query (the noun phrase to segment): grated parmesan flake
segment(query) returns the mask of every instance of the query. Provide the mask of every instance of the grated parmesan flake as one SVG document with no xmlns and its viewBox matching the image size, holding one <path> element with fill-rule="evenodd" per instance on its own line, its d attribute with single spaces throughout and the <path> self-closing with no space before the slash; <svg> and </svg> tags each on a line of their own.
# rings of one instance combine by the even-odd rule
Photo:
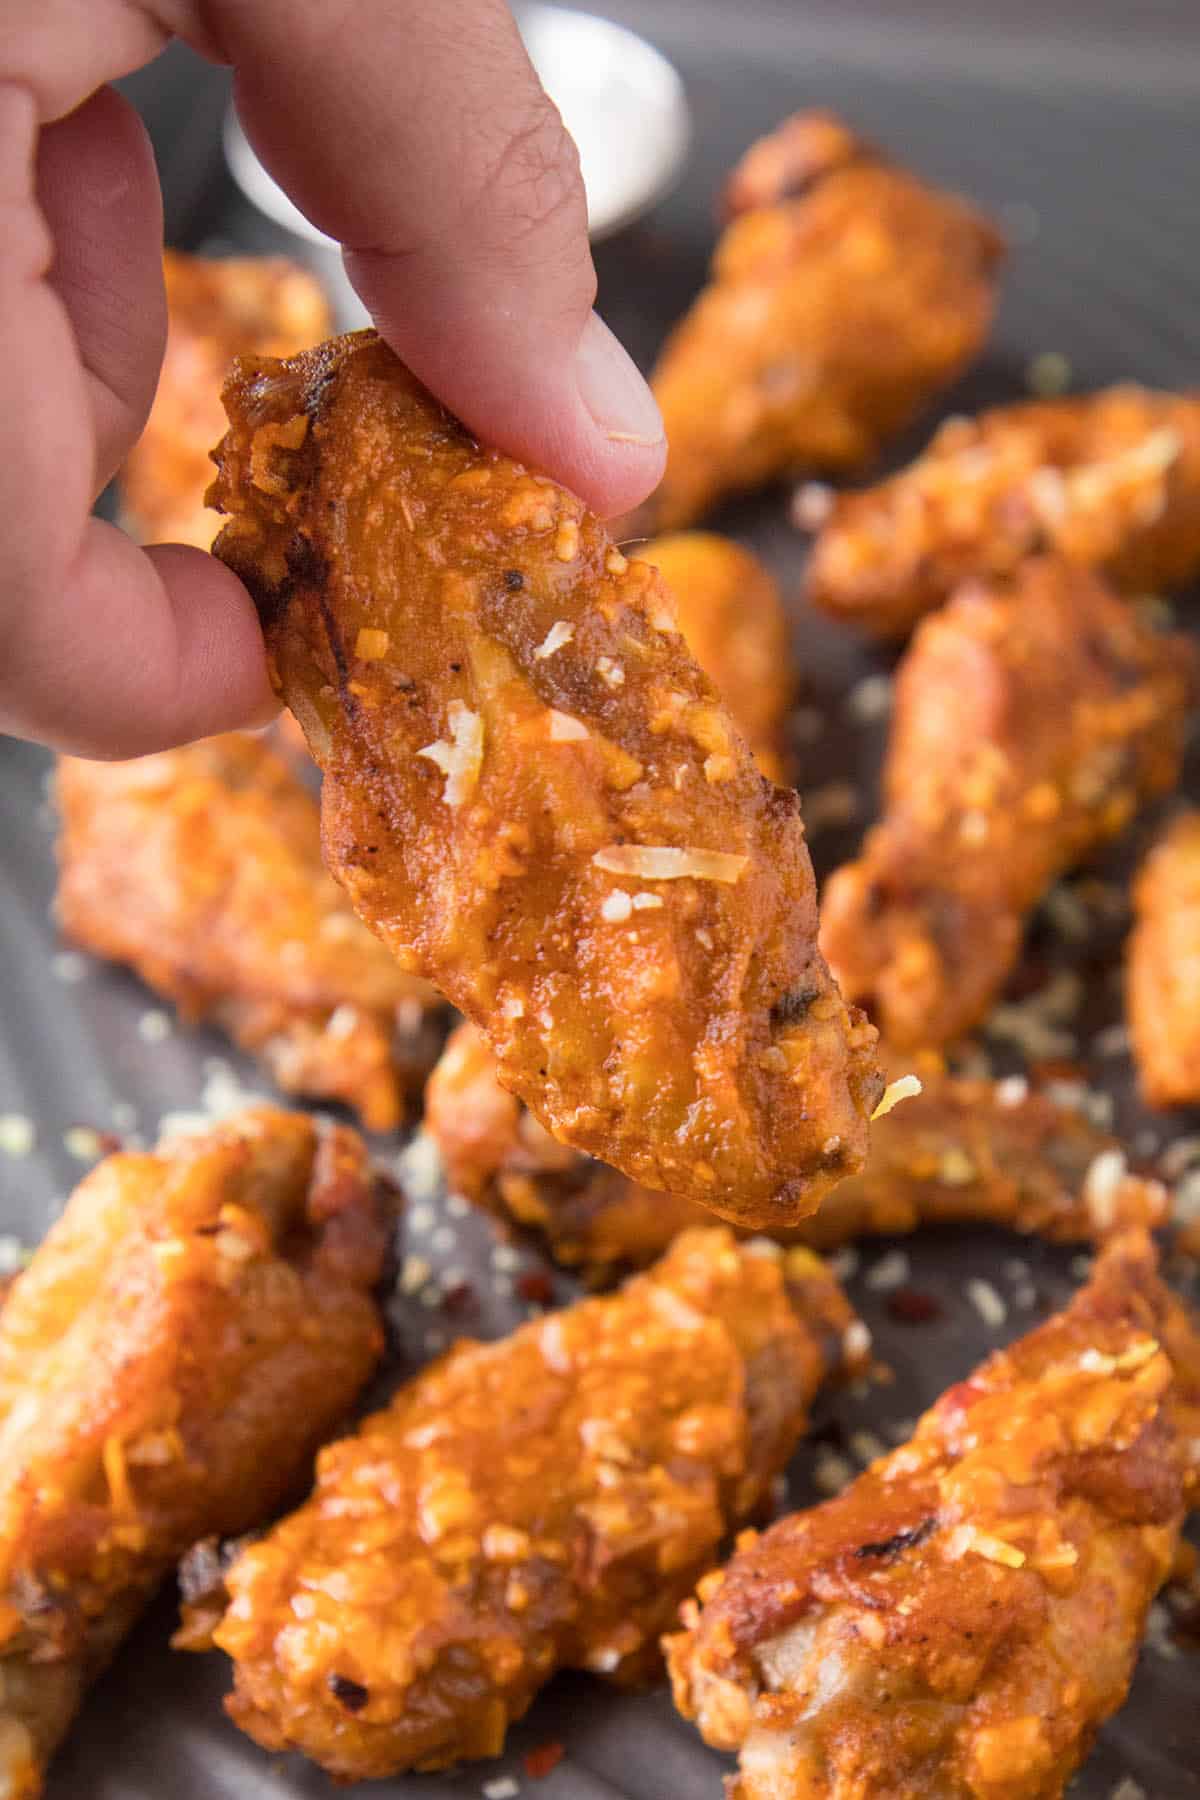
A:
<svg viewBox="0 0 1200 1800">
<path fill-rule="evenodd" d="M 910 1073 L 889 1083 L 871 1115 L 871 1122 L 889 1113 L 905 1099 L 917 1097 L 923 1090 L 919 1077 Z"/>
<path fill-rule="evenodd" d="M 446 709 L 451 740 L 440 739 L 418 750 L 415 754 L 434 763 L 446 778 L 443 800 L 450 807 L 458 807 L 471 797 L 477 785 L 482 765 L 484 737 L 482 718 L 458 700 L 452 700 Z"/>
<path fill-rule="evenodd" d="M 612 845 L 594 853 L 592 860 L 596 867 L 608 873 L 653 881 L 686 878 L 705 879 L 735 885 L 749 864 L 749 856 L 711 850 L 660 846 Z"/>
<path fill-rule="evenodd" d="M 542 642 L 537 646 L 533 653 L 535 660 L 545 660 L 572 641 L 575 635 L 575 627 L 570 623 L 559 619 L 550 628 Z"/>
</svg>

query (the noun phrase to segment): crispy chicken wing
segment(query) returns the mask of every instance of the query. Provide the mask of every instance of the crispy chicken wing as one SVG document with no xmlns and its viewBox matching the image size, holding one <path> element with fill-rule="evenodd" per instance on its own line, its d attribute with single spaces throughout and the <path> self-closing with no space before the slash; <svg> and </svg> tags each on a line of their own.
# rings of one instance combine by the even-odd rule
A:
<svg viewBox="0 0 1200 1800">
<path fill-rule="evenodd" d="M 407 1080 L 425 1069 L 421 1022 L 439 1002 L 430 987 L 403 972 L 357 918 L 321 863 L 318 803 L 288 763 L 258 736 L 230 734 L 127 763 L 97 763 L 62 757 L 56 783 L 62 816 L 58 913 L 63 930 L 73 941 L 101 956 L 129 964 L 188 1018 L 212 1018 L 244 1048 L 258 1053 L 285 1091 L 343 1100 L 356 1108 L 370 1129 L 387 1130 L 399 1123 Z"/>
<path fill-rule="evenodd" d="M 1144 1098 L 1150 1106 L 1163 1107 L 1200 1102 L 1200 811 L 1190 810 L 1179 816 L 1147 858 L 1132 887 L 1136 922 L 1128 944 L 1127 1011 L 1135 1061 Z"/>
<path fill-rule="evenodd" d="M 258 597 L 276 679 L 323 769 L 324 852 L 354 904 L 406 967 L 427 977 L 486 1031 L 506 1082 L 557 1135 L 652 1187 L 668 1186 L 744 1222 L 780 1221 L 810 1212 L 828 1187 L 863 1162 L 868 1117 L 881 1091 L 871 1027 L 844 1006 L 818 953 L 812 876 L 796 796 L 766 782 L 709 682 L 686 651 L 663 580 L 646 562 L 628 562 L 576 498 L 498 453 L 482 450 L 424 391 L 373 333 L 360 333 L 288 362 L 243 362 L 225 391 L 232 428 L 221 446 L 214 501 L 233 516 L 216 549 Z"/>
<path fill-rule="evenodd" d="M 1167 1194 L 1161 1183 L 1129 1173 L 1116 1140 L 1097 1130 L 1079 1114 L 1035 1093 L 1013 1099 L 1003 1084 L 957 1077 L 922 1068 L 923 1091 L 874 1123 L 867 1168 L 834 1188 L 816 1214 L 779 1237 L 828 1250 L 859 1236 L 907 1232 L 929 1223 L 976 1219 L 1065 1242 L 1089 1240 L 1132 1225 L 1159 1226 L 1167 1216 Z M 426 1088 L 424 1125 L 439 1149 L 451 1186 L 495 1214 L 541 1233 L 558 1262 L 582 1266 L 598 1285 L 617 1267 L 643 1264 L 660 1254 L 679 1232 L 700 1222 L 703 1212 L 691 1202 L 642 1188 L 609 1168 L 556 1142 L 498 1081 L 494 1061 L 481 1034 L 465 1023 L 452 1034 Z"/>
<path fill-rule="evenodd" d="M 292 355 L 325 338 L 332 327 L 329 306 L 317 281 L 306 270 L 283 258 L 199 258 L 168 250 L 163 262 L 168 311 L 167 345 L 155 400 L 143 434 L 129 454 L 120 477 L 126 525 L 142 540 L 180 542 L 208 550 L 221 522 L 204 502 L 212 478 L 211 448 L 225 427 L 220 391 L 231 361 L 238 354 Z"/>
<path fill-rule="evenodd" d="M 666 534 L 638 548 L 636 555 L 657 568 L 673 594 L 680 628 L 695 659 L 709 677 L 750 746 L 760 769 L 772 779 L 785 780 L 790 760 L 783 727 L 795 693 L 788 622 L 775 581 L 761 561 L 749 550 L 720 534 L 696 531 Z"/>
<path fill-rule="evenodd" d="M 727 189 L 733 216 L 717 247 L 710 282 L 670 336 L 652 379 L 667 431 L 670 460 L 651 512 L 662 529 L 689 524 L 727 491 L 756 485 L 791 468 L 846 470 L 860 467 L 966 366 L 980 346 L 991 319 L 1002 242 L 990 223 L 965 203 L 897 169 L 828 114 L 800 115 L 751 150 Z"/>
<path fill-rule="evenodd" d="M 341 1420 L 381 1353 L 384 1333 L 370 1292 L 380 1278 L 388 1235 L 386 1196 L 370 1179 L 362 1143 L 345 1129 L 322 1130 L 304 1116 L 263 1108 L 154 1153 L 116 1154 L 89 1173 L 10 1294 L 0 1318 L 0 1789 L 9 1800 L 26 1800 L 40 1792 L 42 1772 L 92 1680 L 179 1556 L 203 1533 L 235 1534 L 264 1522 L 303 1478 L 320 1439 Z"/>
<path fill-rule="evenodd" d="M 898 1048 L 945 1043 L 979 1022 L 1002 987 L 1018 954 L 1026 914 L 1058 875 L 1126 825 L 1144 799 L 1169 789 L 1178 777 L 1187 713 L 1195 689 L 1196 655 L 1187 638 L 1157 634 L 1089 572 L 1049 557 L 1023 564 L 1010 583 L 963 588 L 947 608 L 923 621 L 901 666 L 884 780 L 884 820 L 867 834 L 861 857 L 833 875 L 822 898 L 822 946 L 848 998 L 869 1005 L 885 1037 Z"/>
<path fill-rule="evenodd" d="M 1144 593 L 1185 583 L 1200 571 L 1200 396 L 1159 393 L 1128 384 L 1080 398 L 1028 402 L 945 422 L 921 457 L 900 473 L 872 488 L 834 495 L 808 565 L 808 593 L 818 605 L 879 635 L 902 635 L 925 613 L 944 603 L 962 579 L 1008 575 L 1027 555 L 1048 550 L 1100 571 L 1123 592 Z"/>
<path fill-rule="evenodd" d="M 397 1394 L 390 1406 L 319 1456 L 316 1489 L 307 1504 L 240 1555 L 224 1576 L 229 1605 L 210 1635 L 234 1660 L 236 1686 L 226 1706 L 237 1724 L 269 1749 L 299 1748 L 341 1780 L 367 1778 L 499 1753 L 508 1727 L 559 1666 L 586 1668 L 622 1681 L 643 1677 L 657 1665 L 656 1639 L 696 1574 L 710 1564 L 731 1523 L 757 1511 L 795 1444 L 818 1381 L 846 1352 L 861 1358 L 866 1340 L 827 1269 L 803 1250 L 785 1262 L 738 1247 L 727 1231 L 687 1233 L 658 1266 L 613 1297 L 580 1302 L 493 1344 L 462 1343 Z M 212 1625 L 217 1595 L 194 1605 L 185 1641 L 195 1644 Z"/>
<path fill-rule="evenodd" d="M 684 1608 L 685 1631 L 668 1642 L 676 1702 L 712 1745 L 741 1751 L 732 1800 L 1053 1800 L 1085 1756 L 1098 1727 L 1126 1697 L 1149 1603 L 1171 1567 L 1197 1453 L 1169 1353 L 1177 1346 L 1194 1368 L 1196 1336 L 1179 1303 L 1158 1279 L 1151 1240 L 1135 1232 L 1114 1242 L 1071 1307 L 957 1384 L 923 1417 L 911 1441 L 877 1462 L 842 1495 L 744 1542 L 730 1565 L 701 1584 L 702 1609 Z"/>
</svg>

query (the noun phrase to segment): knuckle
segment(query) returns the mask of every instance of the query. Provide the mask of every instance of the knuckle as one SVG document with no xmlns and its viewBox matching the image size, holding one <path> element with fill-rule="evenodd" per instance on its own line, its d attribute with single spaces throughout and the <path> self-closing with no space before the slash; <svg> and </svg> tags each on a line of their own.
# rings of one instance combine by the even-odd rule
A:
<svg viewBox="0 0 1200 1800">
<path fill-rule="evenodd" d="M 567 233 L 586 233 L 586 206 L 576 146 L 563 126 L 557 110 L 545 95 L 538 95 L 522 118 L 507 124 L 489 155 L 471 205 L 475 223 L 489 239 L 514 246 L 557 226 Z"/>
</svg>

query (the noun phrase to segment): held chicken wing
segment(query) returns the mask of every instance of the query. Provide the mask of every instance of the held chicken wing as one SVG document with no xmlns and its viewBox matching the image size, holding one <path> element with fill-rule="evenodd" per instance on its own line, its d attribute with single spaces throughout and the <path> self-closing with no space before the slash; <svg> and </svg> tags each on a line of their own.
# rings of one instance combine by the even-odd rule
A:
<svg viewBox="0 0 1200 1800">
<path fill-rule="evenodd" d="M 637 557 L 658 568 L 675 600 L 679 627 L 693 656 L 709 677 L 750 746 L 761 771 L 774 780 L 785 780 L 790 760 L 785 737 L 785 721 L 795 693 L 788 622 L 775 581 L 753 552 L 717 533 L 695 531 L 666 534 L 638 548 Z"/>
<path fill-rule="evenodd" d="M 225 427 L 220 392 L 232 358 L 240 354 L 292 355 L 325 338 L 332 327 L 329 306 L 317 281 L 300 266 L 281 258 L 199 258 L 168 250 L 163 259 L 168 315 L 167 341 L 157 392 L 144 432 L 129 454 L 120 477 L 125 523 L 142 541 L 172 541 L 209 549 L 221 521 L 204 503 L 212 477 L 211 448 Z"/>
<path fill-rule="evenodd" d="M 1196 1337 L 1178 1302 L 1158 1279 L 1151 1240 L 1137 1232 L 1114 1241 L 1072 1306 L 943 1394 L 905 1445 L 877 1462 L 838 1498 L 777 1524 L 699 1586 L 702 1605 L 684 1608 L 684 1631 L 667 1642 L 676 1702 L 712 1745 L 741 1752 L 729 1800 L 1052 1800 L 1087 1754 L 1096 1730 L 1126 1696 L 1150 1601 L 1170 1570 L 1197 1452 L 1172 1362 L 1177 1347 L 1195 1367 Z"/>
<path fill-rule="evenodd" d="M 646 562 L 628 562 L 575 497 L 496 452 L 484 451 L 418 385 L 390 350 L 368 331 L 288 362 L 243 362 L 225 390 L 232 428 L 221 446 L 213 501 L 233 516 L 215 548 L 257 596 L 276 679 L 323 769 L 324 854 L 360 913 L 408 969 L 427 977 L 485 1030 L 506 1082 L 557 1135 L 651 1187 L 670 1187 L 743 1222 L 783 1221 L 811 1211 L 829 1186 L 863 1162 L 868 1118 L 881 1092 L 872 1027 L 843 1005 L 817 949 L 814 887 L 796 795 L 769 784 L 680 636 L 664 582 Z"/>
<path fill-rule="evenodd" d="M 1200 811 L 1190 810 L 1180 815 L 1149 855 L 1133 886 L 1135 925 L 1129 941 L 1127 967 L 1127 1015 L 1142 1094 L 1150 1106 L 1163 1107 L 1200 1102 Z"/>
<path fill-rule="evenodd" d="M 321 862 L 318 803 L 286 760 L 255 735 L 230 734 L 127 763 L 96 763 L 61 757 L 56 781 L 62 820 L 58 914 L 65 935 L 100 956 L 125 963 L 190 1019 L 210 1018 L 263 1060 L 283 1090 L 344 1101 L 356 1108 L 369 1129 L 389 1130 L 400 1121 L 405 1087 L 422 1066 L 422 1021 L 438 1002 L 433 990 L 401 970 L 355 916 Z"/>
<path fill-rule="evenodd" d="M 1145 593 L 1186 583 L 1200 571 L 1200 395 L 1163 394 L 1127 384 L 1085 397 L 1025 403 L 945 422 L 921 457 L 900 473 L 872 488 L 830 496 L 830 509 L 814 545 L 807 572 L 809 597 L 829 612 L 883 636 L 903 635 L 925 613 L 943 604 L 964 578 L 1006 576 L 1028 555 L 1051 550 L 1099 571 L 1124 592 Z"/>
<path fill-rule="evenodd" d="M 651 381 L 665 421 L 669 450 L 667 473 L 650 509 L 659 528 L 686 526 L 728 491 L 753 486 L 793 468 L 838 472 L 860 467 L 966 366 L 981 345 L 991 320 L 1002 242 L 989 222 L 967 204 L 895 167 L 829 115 L 804 113 L 752 149 L 727 190 L 734 216 L 717 246 L 710 282 L 668 340 Z"/>
<path fill-rule="evenodd" d="M 84 1693 L 178 1557 L 203 1533 L 236 1534 L 263 1523 L 303 1479 L 318 1443 L 342 1418 L 382 1352 L 383 1331 L 371 1291 L 380 1278 L 388 1236 L 386 1195 L 370 1178 L 362 1143 L 345 1129 L 322 1130 L 306 1117 L 265 1108 L 250 1111 L 202 1136 L 146 1153 L 115 1155 L 91 1171 L 8 1296 L 0 1322 L 0 1789 L 9 1800 L 30 1800 Z"/>
<path fill-rule="evenodd" d="M 738 1247 L 728 1232 L 713 1228 L 684 1235 L 664 1261 L 613 1297 L 580 1302 L 490 1346 L 463 1342 L 404 1389 L 353 1436 L 321 1452 L 312 1499 L 234 1560 L 219 1591 L 192 1599 L 182 1640 L 186 1648 L 214 1642 L 234 1660 L 235 1688 L 226 1705 L 233 1720 L 267 1749 L 298 1748 L 341 1780 L 365 1779 L 498 1754 L 508 1729 L 558 1667 L 584 1668 L 623 1681 L 642 1678 L 657 1666 L 657 1638 L 697 1573 L 708 1566 L 732 1523 L 756 1512 L 791 1452 L 819 1380 L 846 1352 L 861 1359 L 867 1341 L 826 1267 L 802 1250 L 787 1262 Z"/>
<path fill-rule="evenodd" d="M 868 1005 L 886 1039 L 899 1049 L 946 1043 L 982 1019 L 1018 957 L 1025 916 L 1057 876 L 1126 825 L 1144 799 L 1169 789 L 1178 777 L 1187 713 L 1195 688 L 1196 656 L 1187 638 L 1157 634 L 1090 572 L 1049 557 L 1023 564 L 1010 583 L 968 587 L 922 623 L 901 666 L 884 780 L 884 820 L 867 834 L 861 857 L 833 875 L 822 899 L 822 946 L 848 998 Z"/>
<path fill-rule="evenodd" d="M 1062 1242 L 1087 1241 L 1133 1225 L 1158 1227 L 1167 1216 L 1168 1196 L 1162 1184 L 1129 1172 L 1116 1140 L 1093 1127 L 1079 1114 L 1035 1093 L 1016 1097 L 1002 1083 L 954 1077 L 922 1066 L 923 1091 L 874 1123 L 867 1167 L 832 1190 L 816 1214 L 778 1237 L 828 1250 L 860 1236 L 909 1232 L 929 1223 L 979 1220 Z M 451 1187 L 499 1216 L 541 1233 L 557 1262 L 586 1269 L 589 1280 L 600 1285 L 620 1266 L 640 1266 L 661 1253 L 679 1232 L 700 1222 L 703 1212 L 688 1200 L 646 1190 L 605 1165 L 562 1146 L 499 1084 L 494 1061 L 481 1034 L 466 1023 L 453 1032 L 426 1087 L 424 1124 L 440 1153 Z"/>
</svg>

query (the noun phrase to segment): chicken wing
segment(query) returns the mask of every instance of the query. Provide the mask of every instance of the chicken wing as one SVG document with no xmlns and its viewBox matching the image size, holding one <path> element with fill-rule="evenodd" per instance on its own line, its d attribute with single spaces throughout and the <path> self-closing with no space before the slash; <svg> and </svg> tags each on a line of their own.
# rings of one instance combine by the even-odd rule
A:
<svg viewBox="0 0 1200 1800">
<path fill-rule="evenodd" d="M 188 1018 L 212 1018 L 244 1048 L 260 1055 L 284 1091 L 342 1100 L 355 1107 L 370 1130 L 390 1130 L 400 1121 L 405 1088 L 429 1066 L 421 1025 L 439 1002 L 432 989 L 402 971 L 357 919 L 321 863 L 318 804 L 288 762 L 259 737 L 231 734 L 125 763 L 96 763 L 61 757 L 56 785 L 62 817 L 58 917 L 68 938 L 100 956 L 126 963 Z"/>
<path fill-rule="evenodd" d="M 1169 1352 L 1177 1342 L 1194 1368 L 1196 1337 L 1178 1302 L 1158 1279 L 1151 1240 L 1136 1232 L 1114 1242 L 1071 1307 L 951 1388 L 921 1420 L 912 1439 L 873 1466 L 839 1497 L 744 1541 L 732 1563 L 700 1584 L 702 1608 L 686 1607 L 684 1632 L 667 1641 L 676 1703 L 715 1747 L 741 1750 L 729 1800 L 1051 1800 L 1085 1757 L 1097 1728 L 1126 1697 L 1149 1603 L 1171 1567 L 1197 1454 Z"/>
<path fill-rule="evenodd" d="M 231 361 L 238 354 L 292 355 L 325 338 L 332 327 L 330 309 L 319 284 L 305 269 L 283 258 L 201 258 L 167 250 L 163 262 L 168 314 L 167 342 L 155 400 L 142 435 L 129 454 L 120 476 L 123 512 L 128 529 L 144 541 L 172 541 L 209 549 L 221 521 L 204 503 L 212 477 L 211 448 L 225 427 L 220 391 Z"/>
<path fill-rule="evenodd" d="M 813 879 L 796 796 L 768 783 L 680 636 L 664 582 L 646 562 L 628 562 L 577 499 L 497 452 L 483 451 L 424 391 L 373 333 L 357 333 L 289 362 L 243 362 L 225 390 L 232 428 L 221 446 L 213 501 L 232 516 L 215 549 L 257 595 L 276 679 L 323 769 L 324 852 L 357 908 L 407 968 L 428 977 L 487 1033 L 505 1080 L 556 1134 L 651 1187 L 668 1186 L 744 1222 L 782 1221 L 814 1209 L 823 1191 L 863 1162 L 868 1118 L 881 1092 L 871 1027 L 843 1004 L 817 951 Z"/>
<path fill-rule="evenodd" d="M 1125 385 L 1084 397 L 1024 403 L 946 422 L 916 462 L 876 487 L 830 496 L 830 511 L 814 544 L 807 575 L 809 596 L 829 612 L 883 636 L 902 635 L 925 613 L 943 604 L 963 579 L 1009 575 L 1027 555 L 1051 550 L 1100 571 L 1123 592 L 1146 593 L 1183 584 L 1200 572 L 1200 395 L 1176 395 Z"/>
<path fill-rule="evenodd" d="M 265 1108 L 246 1112 L 203 1137 L 107 1159 L 88 1175 L 9 1295 L 0 1319 L 0 1789 L 9 1800 L 30 1800 L 88 1685 L 180 1555 L 204 1533 L 234 1534 L 263 1523 L 303 1479 L 318 1443 L 342 1418 L 382 1352 L 383 1331 L 371 1291 L 380 1278 L 389 1231 L 385 1194 L 369 1177 L 363 1144 L 345 1129 L 321 1130 L 308 1118 Z"/>
<path fill-rule="evenodd" d="M 612 1297 L 581 1302 L 492 1345 L 462 1343 L 397 1394 L 390 1407 L 320 1454 L 315 1492 L 306 1505 L 241 1554 L 223 1576 L 229 1607 L 213 1626 L 219 1594 L 195 1602 L 184 1641 L 195 1645 L 205 1632 L 234 1659 L 235 1689 L 226 1706 L 236 1723 L 268 1749 L 298 1748 L 341 1780 L 363 1779 L 499 1753 L 507 1730 L 557 1668 L 577 1666 L 626 1682 L 657 1667 L 657 1636 L 734 1521 L 755 1513 L 790 1454 L 819 1380 L 846 1352 L 861 1358 L 866 1340 L 827 1269 L 805 1251 L 792 1264 L 738 1247 L 726 1231 L 713 1229 L 685 1234 L 662 1263 Z M 794 1306 L 787 1279 L 793 1269 L 803 1288 Z"/>
<path fill-rule="evenodd" d="M 1035 1093 L 1014 1098 L 1001 1083 L 955 1077 L 923 1067 L 923 1091 L 874 1123 L 867 1168 L 834 1188 L 815 1215 L 777 1237 L 828 1250 L 860 1236 L 909 1232 L 932 1222 L 979 1220 L 1062 1242 L 1087 1241 L 1132 1225 L 1159 1226 L 1167 1216 L 1168 1196 L 1161 1183 L 1130 1173 L 1116 1140 L 1092 1127 L 1081 1115 Z M 424 1124 L 440 1153 L 451 1187 L 494 1213 L 542 1235 L 557 1262 L 584 1268 L 592 1284 L 600 1285 L 620 1266 L 641 1266 L 661 1253 L 679 1232 L 702 1221 L 702 1210 L 687 1200 L 645 1189 L 604 1165 L 558 1144 L 497 1080 L 495 1063 L 480 1032 L 467 1023 L 454 1031 L 426 1087 Z"/>
<path fill-rule="evenodd" d="M 1142 1094 L 1149 1106 L 1162 1107 L 1200 1102 L 1200 811 L 1190 810 L 1180 815 L 1149 855 L 1133 886 L 1135 925 L 1129 941 L 1127 971 L 1127 1015 Z"/>
<path fill-rule="evenodd" d="M 668 340 L 651 380 L 667 429 L 670 459 L 651 511 L 660 529 L 690 524 L 727 491 L 753 486 L 795 467 L 833 472 L 859 468 L 965 367 L 981 345 L 991 319 L 1003 241 L 988 221 L 966 203 L 897 168 L 828 114 L 801 114 L 751 150 L 729 184 L 728 201 L 735 214 L 717 246 L 710 281 Z"/>
<path fill-rule="evenodd" d="M 1024 564 L 1009 583 L 964 588 L 945 609 L 923 621 L 901 665 L 884 779 L 884 818 L 866 837 L 861 857 L 833 875 L 822 898 L 822 946 L 848 998 L 869 1005 L 886 1039 L 898 1048 L 943 1044 L 977 1024 L 1001 989 L 1019 952 L 1025 916 L 1057 876 L 1126 825 L 1144 799 L 1169 789 L 1178 778 L 1187 714 L 1195 688 L 1196 654 L 1186 637 L 1158 635 L 1089 571 L 1049 557 Z"/>
<path fill-rule="evenodd" d="M 679 532 L 656 538 L 638 549 L 636 556 L 658 568 L 675 600 L 679 627 L 693 656 L 707 674 L 754 753 L 759 769 L 773 780 L 785 780 L 791 761 L 783 728 L 795 694 L 789 628 L 777 585 L 761 561 L 750 551 L 726 537 L 711 532 Z"/>
</svg>

